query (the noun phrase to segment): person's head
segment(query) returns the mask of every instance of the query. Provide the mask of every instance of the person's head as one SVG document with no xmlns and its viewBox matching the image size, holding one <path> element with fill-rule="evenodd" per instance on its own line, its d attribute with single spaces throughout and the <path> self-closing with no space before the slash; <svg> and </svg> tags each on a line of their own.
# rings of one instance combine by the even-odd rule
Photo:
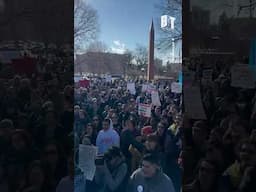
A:
<svg viewBox="0 0 256 192">
<path fill-rule="evenodd" d="M 112 116 L 111 121 L 112 119 L 113 125 L 117 125 L 118 123 L 118 117 L 117 113 L 113 113 Z"/>
<path fill-rule="evenodd" d="M 209 190 L 208 191 L 212 190 L 212 189 L 216 183 L 216 180 L 218 176 L 218 167 L 214 162 L 205 159 L 201 161 L 199 169 L 198 178 L 200 185 L 201 188 L 205 191 Z"/>
<path fill-rule="evenodd" d="M 58 161 L 60 157 L 59 156 L 60 153 L 58 143 L 54 141 L 51 141 L 45 146 L 44 151 L 44 157 L 43 157 L 47 163 L 52 164 L 56 164 Z"/>
<path fill-rule="evenodd" d="M 229 128 L 231 129 L 231 133 L 232 143 L 235 144 L 239 141 L 248 136 L 249 126 L 247 122 L 243 120 L 238 117 L 236 117 L 230 121 Z"/>
<path fill-rule="evenodd" d="M 156 107 L 155 108 L 155 115 L 160 116 L 161 116 L 161 108 L 162 107 L 158 106 Z"/>
<path fill-rule="evenodd" d="M 103 121 L 102 128 L 103 126 L 103 130 L 105 130 L 105 131 L 109 129 L 110 127 L 110 119 L 104 119 Z"/>
<path fill-rule="evenodd" d="M 240 145 L 239 158 L 241 162 L 243 165 L 244 166 L 256 166 L 256 147 L 255 143 L 253 143 L 249 140 L 243 140 Z"/>
<path fill-rule="evenodd" d="M 31 139 L 29 135 L 25 130 L 22 130 L 18 129 L 20 130 L 16 130 L 12 133 L 11 140 L 12 146 L 15 150 L 20 151 L 22 151 L 26 149 L 30 146 L 32 142 L 31 143 Z"/>
<path fill-rule="evenodd" d="M 30 165 L 27 172 L 27 183 L 29 186 L 42 187 L 43 187 L 44 184 L 46 180 L 44 167 L 42 165 L 40 161 L 36 160 L 37 161 L 33 161 Z"/>
<path fill-rule="evenodd" d="M 160 122 L 159 124 L 158 122 L 157 129 L 157 133 L 159 136 L 163 136 L 165 132 L 166 128 L 164 124 Z"/>
<path fill-rule="evenodd" d="M 110 167 L 112 169 L 119 165 L 122 160 L 123 160 L 123 156 L 120 148 L 114 146 L 110 148 L 104 155 L 104 159 L 105 159 L 107 163 Z"/>
<path fill-rule="evenodd" d="M 143 176 L 146 178 L 151 178 L 155 176 L 160 169 L 160 161 L 158 156 L 154 154 L 147 154 L 143 157 L 142 162 L 142 168 Z"/>
<path fill-rule="evenodd" d="M 159 137 L 155 135 L 148 135 L 146 141 L 145 146 L 146 144 L 146 149 L 149 151 L 153 152 L 159 149 Z"/>
<path fill-rule="evenodd" d="M 86 135 L 92 135 L 94 131 L 93 126 L 91 123 L 88 123 L 86 126 L 86 131 L 85 129 Z"/>
<path fill-rule="evenodd" d="M 130 119 L 127 119 L 125 124 L 128 129 L 132 131 L 135 129 L 136 124 L 135 120 L 128 118 Z"/>
<path fill-rule="evenodd" d="M 11 135 L 11 131 L 12 132 L 14 128 L 13 121 L 9 119 L 5 119 L 1 121 L 0 124 L 0 131 L 1 135 L 5 137 L 6 138 L 7 138 Z"/>
<path fill-rule="evenodd" d="M 100 123 L 100 118 L 98 116 L 94 116 L 93 119 L 93 124 L 94 126 L 98 126 Z"/>
</svg>

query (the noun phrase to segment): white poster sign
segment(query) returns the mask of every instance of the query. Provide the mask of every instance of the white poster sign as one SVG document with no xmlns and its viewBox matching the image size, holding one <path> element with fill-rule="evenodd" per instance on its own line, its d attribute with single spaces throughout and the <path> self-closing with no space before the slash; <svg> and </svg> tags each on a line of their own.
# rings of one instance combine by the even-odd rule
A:
<svg viewBox="0 0 256 192">
<path fill-rule="evenodd" d="M 160 98 L 159 95 L 158 91 L 153 91 L 151 94 L 152 105 L 155 106 L 161 106 Z"/>
<path fill-rule="evenodd" d="M 142 87 L 142 92 L 146 92 L 148 88 L 148 85 L 147 84 L 143 84 Z"/>
<path fill-rule="evenodd" d="M 147 87 L 147 92 L 149 93 L 153 93 L 151 92 L 156 91 L 156 86 L 151 84 L 150 83 Z"/>
<path fill-rule="evenodd" d="M 150 118 L 151 116 L 151 104 L 146 104 L 140 103 L 138 109 L 138 114 L 141 116 Z"/>
<path fill-rule="evenodd" d="M 127 91 L 128 89 L 130 93 L 134 95 L 136 94 L 135 83 L 127 83 Z"/>
<path fill-rule="evenodd" d="M 174 93 L 182 93 L 182 84 L 181 83 L 173 82 L 171 85 L 171 91 Z"/>
<path fill-rule="evenodd" d="M 184 99 L 185 111 L 191 119 L 201 119 L 205 120 L 206 119 L 206 115 L 204 110 L 203 105 L 201 98 L 200 88 L 198 87 L 186 87 L 188 88 L 184 88 Z"/>
<path fill-rule="evenodd" d="M 92 181 L 94 177 L 96 169 L 95 163 L 95 159 L 97 154 L 97 147 L 86 145 L 79 144 L 79 168 L 83 171 L 86 178 L 88 180 Z"/>
</svg>

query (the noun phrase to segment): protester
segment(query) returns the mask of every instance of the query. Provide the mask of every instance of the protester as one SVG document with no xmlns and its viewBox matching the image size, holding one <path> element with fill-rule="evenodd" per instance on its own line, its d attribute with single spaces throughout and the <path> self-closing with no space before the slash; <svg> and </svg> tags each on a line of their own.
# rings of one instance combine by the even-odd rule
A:
<svg viewBox="0 0 256 192">
<path fill-rule="evenodd" d="M 126 163 L 121 151 L 120 148 L 116 147 L 111 147 L 104 155 L 104 164 L 102 165 L 98 165 L 95 177 L 96 182 L 100 187 L 99 191 L 106 192 L 118 192 L 125 191 L 126 189 L 128 171 Z"/>
<path fill-rule="evenodd" d="M 175 192 L 175 190 L 171 179 L 161 171 L 160 165 L 160 161 L 157 156 L 156 156 L 152 154 L 148 154 L 143 157 L 142 164 L 142 168 L 140 168 L 134 172 L 131 176 L 128 187 L 127 192 L 148 191 L 152 191 L 159 192 L 163 191 L 170 192 Z"/>
<path fill-rule="evenodd" d="M 98 154 L 101 155 L 102 155 L 107 152 L 107 150 L 113 146 L 115 146 L 119 147 L 120 145 L 120 138 L 118 134 L 113 128 L 112 121 L 109 119 L 105 119 L 103 122 L 103 128 L 98 134 L 96 141 L 96 145 L 98 148 Z"/>
</svg>

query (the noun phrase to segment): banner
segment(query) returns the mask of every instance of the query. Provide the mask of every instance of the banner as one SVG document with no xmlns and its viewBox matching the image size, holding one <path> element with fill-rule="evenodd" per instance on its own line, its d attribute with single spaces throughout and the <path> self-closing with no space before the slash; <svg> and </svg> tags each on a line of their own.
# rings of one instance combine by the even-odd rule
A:
<svg viewBox="0 0 256 192">
<path fill-rule="evenodd" d="M 83 80 L 79 80 L 79 86 L 85 88 L 89 87 L 90 83 L 90 80 L 84 79 Z"/>
<path fill-rule="evenodd" d="M 171 89 L 172 93 L 182 93 L 182 84 L 181 83 L 173 82 L 171 85 Z"/>
<path fill-rule="evenodd" d="M 95 162 L 96 157 L 97 153 L 97 147 L 86 145 L 79 144 L 79 167 L 83 172 L 87 180 L 88 180 L 92 181 L 94 177 L 96 169 Z"/>
<path fill-rule="evenodd" d="M 249 89 L 254 89 L 256 84 L 255 78 L 253 76 L 253 72 L 250 68 L 249 65 L 245 64 L 237 64 L 233 66 L 231 70 L 231 86 L 234 87 Z"/>
<path fill-rule="evenodd" d="M 151 116 L 151 104 L 146 104 L 140 103 L 138 109 L 138 114 L 141 116 L 150 118 Z"/>
<path fill-rule="evenodd" d="M 136 94 L 135 83 L 127 83 L 127 91 L 128 89 L 130 93 L 134 95 Z"/>
<path fill-rule="evenodd" d="M 161 106 L 160 98 L 159 95 L 158 91 L 153 91 L 151 94 L 152 105 L 155 106 Z"/>
<path fill-rule="evenodd" d="M 200 119 L 205 120 L 206 119 L 206 115 L 204 110 L 201 97 L 200 88 L 198 87 L 186 87 L 188 88 L 184 88 L 184 98 L 185 112 L 188 114 L 189 118 L 194 119 Z"/>
</svg>

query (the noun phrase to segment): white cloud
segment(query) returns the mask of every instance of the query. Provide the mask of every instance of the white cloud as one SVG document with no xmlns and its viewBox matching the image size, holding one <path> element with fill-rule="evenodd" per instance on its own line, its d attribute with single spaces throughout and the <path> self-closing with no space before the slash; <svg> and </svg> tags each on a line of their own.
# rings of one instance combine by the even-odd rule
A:
<svg viewBox="0 0 256 192">
<path fill-rule="evenodd" d="M 126 51 L 126 45 L 125 44 L 120 42 L 119 40 L 115 40 L 114 42 L 113 40 L 113 46 L 111 46 L 111 52 L 115 53 L 122 54 Z"/>
</svg>

